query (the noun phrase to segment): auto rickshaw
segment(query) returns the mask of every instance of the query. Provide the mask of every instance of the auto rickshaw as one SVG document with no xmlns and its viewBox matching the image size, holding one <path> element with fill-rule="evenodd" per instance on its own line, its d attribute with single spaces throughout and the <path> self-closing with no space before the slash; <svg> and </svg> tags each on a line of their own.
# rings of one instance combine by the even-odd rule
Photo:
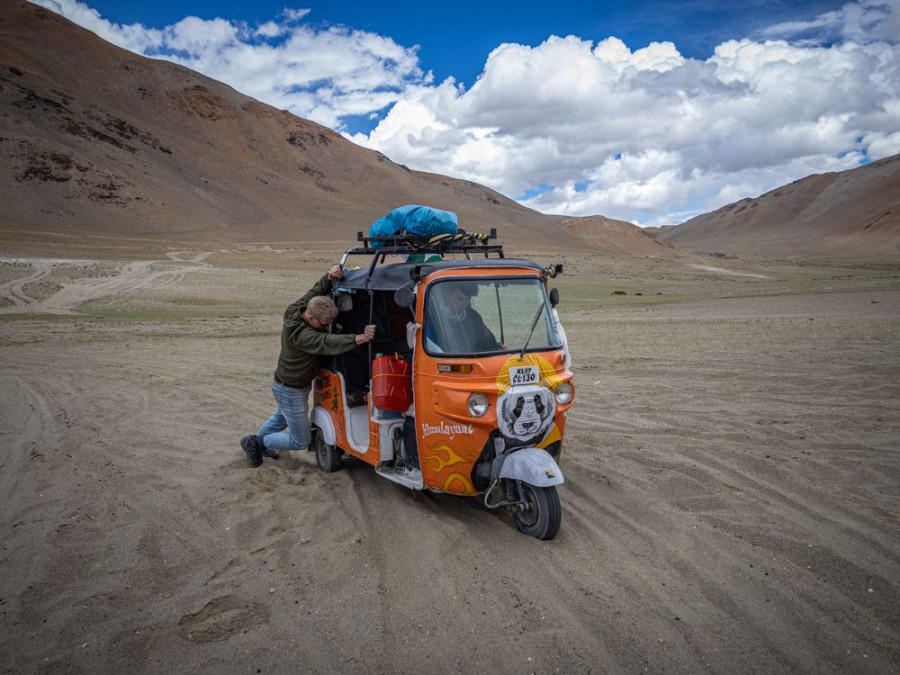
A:
<svg viewBox="0 0 900 675">
<path fill-rule="evenodd" d="M 359 333 L 367 323 L 377 327 L 374 341 L 348 354 L 327 358 L 314 383 L 311 422 L 313 437 L 310 447 L 322 472 L 338 471 L 347 455 L 373 466 L 378 475 L 411 489 L 480 497 L 488 509 L 507 508 L 519 531 L 547 541 L 557 534 L 562 518 L 556 486 L 564 482 L 559 463 L 568 409 L 573 405 L 574 391 L 565 336 L 555 310 L 559 292 L 547 289 L 548 279 L 562 269 L 559 265 L 544 268 L 528 260 L 506 258 L 493 230 L 487 235 L 461 233 L 430 238 L 411 235 L 368 237 L 358 234 L 361 245 L 347 250 L 340 261 L 345 275 L 335 283 L 334 294 L 339 313 L 331 329 Z M 360 256 L 370 256 L 369 265 L 350 269 Z"/>
</svg>

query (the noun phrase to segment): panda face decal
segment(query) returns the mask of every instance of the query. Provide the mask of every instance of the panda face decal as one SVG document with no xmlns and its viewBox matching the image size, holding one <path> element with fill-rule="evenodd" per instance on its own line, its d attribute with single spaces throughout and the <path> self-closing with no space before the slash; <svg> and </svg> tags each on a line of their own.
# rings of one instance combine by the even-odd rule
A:
<svg viewBox="0 0 900 675">
<path fill-rule="evenodd" d="M 508 439 L 523 442 L 527 442 L 536 438 L 545 432 L 555 413 L 555 401 L 551 392 L 544 387 L 530 385 L 512 388 L 502 396 L 498 402 L 498 418 L 501 434 Z"/>
</svg>

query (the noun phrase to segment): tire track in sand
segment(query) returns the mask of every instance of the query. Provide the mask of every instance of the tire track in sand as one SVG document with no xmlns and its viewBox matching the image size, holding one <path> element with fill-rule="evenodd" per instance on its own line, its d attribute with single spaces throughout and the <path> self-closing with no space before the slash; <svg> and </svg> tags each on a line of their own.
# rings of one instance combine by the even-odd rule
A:
<svg viewBox="0 0 900 675">
<path fill-rule="evenodd" d="M 41 449 L 56 444 L 59 436 L 57 422 L 48 400 L 22 376 L 6 375 L 0 377 L 0 405 L 6 413 L 0 418 L 0 434 L 5 450 L 0 456 L 0 510 L 8 517 L 17 517 L 10 511 L 10 504 L 22 503 L 16 494 L 22 490 L 30 491 L 30 487 L 21 485 L 20 479 L 28 473 L 28 462 L 42 458 Z"/>
<path fill-rule="evenodd" d="M 179 283 L 188 273 L 209 269 L 211 265 L 204 261 L 213 253 L 209 252 L 199 252 L 186 261 L 183 257 L 189 252 L 169 252 L 168 260 L 140 261 L 119 263 L 114 276 L 73 280 L 64 284 L 56 293 L 43 300 L 30 297 L 24 292 L 24 286 L 48 276 L 56 265 L 63 263 L 73 265 L 88 266 L 98 262 L 89 260 L 63 260 L 41 259 L 27 260 L 35 269 L 25 277 L 0 285 L 0 297 L 12 302 L 12 306 L 0 307 L 0 314 L 27 313 L 66 315 L 81 314 L 76 308 L 85 302 L 111 296 L 119 296 L 146 290 L 163 290 Z"/>
<path fill-rule="evenodd" d="M 0 285 L 0 300 L 5 299 L 11 302 L 14 308 L 18 308 L 25 307 L 37 301 L 25 293 L 24 288 L 27 284 L 40 280 L 51 273 L 52 269 L 52 265 L 49 261 L 43 260 L 37 260 L 30 263 L 34 268 L 33 272 L 25 277 L 1 284 Z"/>
</svg>

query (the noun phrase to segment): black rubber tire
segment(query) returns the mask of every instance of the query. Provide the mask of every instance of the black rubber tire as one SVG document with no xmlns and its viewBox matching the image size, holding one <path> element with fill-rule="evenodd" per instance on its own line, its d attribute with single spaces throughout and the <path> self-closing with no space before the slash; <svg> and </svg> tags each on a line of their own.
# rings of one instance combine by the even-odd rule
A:
<svg viewBox="0 0 900 675">
<path fill-rule="evenodd" d="M 537 538 L 541 540 L 552 540 L 558 532 L 561 522 L 561 507 L 557 491 L 555 486 L 545 487 L 536 487 L 523 482 L 521 487 L 527 501 L 532 508 L 528 511 L 512 513 L 516 525 L 520 532 Z"/>
<path fill-rule="evenodd" d="M 324 436 L 321 430 L 316 429 L 314 433 L 313 444 L 317 464 L 321 471 L 328 473 L 334 472 L 339 470 L 343 467 L 342 458 L 343 453 L 336 446 L 328 445 L 325 441 Z"/>
</svg>

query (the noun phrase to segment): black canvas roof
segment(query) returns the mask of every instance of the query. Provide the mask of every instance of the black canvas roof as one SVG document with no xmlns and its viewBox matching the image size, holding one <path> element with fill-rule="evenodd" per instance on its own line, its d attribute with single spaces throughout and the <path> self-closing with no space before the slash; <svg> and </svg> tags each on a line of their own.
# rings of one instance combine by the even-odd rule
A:
<svg viewBox="0 0 900 675">
<path fill-rule="evenodd" d="M 525 268 L 543 273 L 543 267 L 533 262 L 521 259 L 499 258 L 480 258 L 412 263 L 407 262 L 381 265 L 372 270 L 371 279 L 367 281 L 369 273 L 368 267 L 355 270 L 345 269 L 343 278 L 335 284 L 336 290 L 340 291 L 368 289 L 382 291 L 393 291 L 411 284 L 414 275 L 418 278 L 423 278 L 441 270 L 452 269 L 518 269 Z"/>
</svg>

